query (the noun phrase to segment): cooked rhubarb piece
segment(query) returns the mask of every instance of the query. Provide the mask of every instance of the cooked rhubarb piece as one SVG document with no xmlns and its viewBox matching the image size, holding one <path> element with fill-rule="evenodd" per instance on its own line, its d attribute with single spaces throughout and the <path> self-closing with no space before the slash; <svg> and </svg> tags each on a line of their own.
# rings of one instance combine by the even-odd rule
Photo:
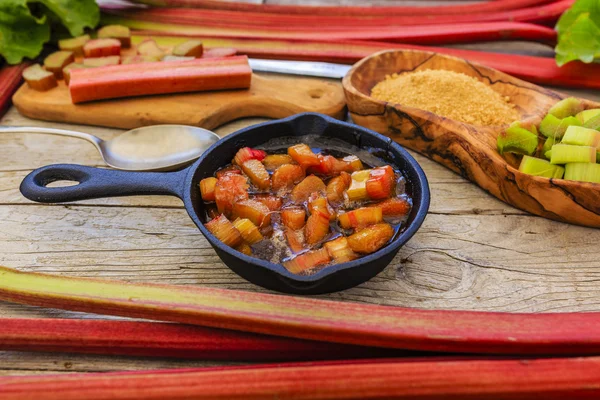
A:
<svg viewBox="0 0 600 400">
<path fill-rule="evenodd" d="M 320 161 L 318 157 L 311 149 L 308 145 L 304 144 L 298 144 L 288 148 L 288 153 L 292 158 L 296 162 L 304 168 L 307 168 L 313 166 L 320 166 Z"/>
<path fill-rule="evenodd" d="M 260 202 L 269 208 L 270 211 L 279 211 L 283 203 L 282 197 L 278 197 L 273 195 L 267 194 L 259 194 L 255 196 L 254 195 L 253 199 Z"/>
<path fill-rule="evenodd" d="M 318 193 L 314 193 L 309 196 L 308 203 L 308 209 L 310 214 L 314 214 L 316 211 L 320 211 L 320 212 L 329 216 L 330 220 L 334 220 L 336 214 L 334 210 L 328 203 L 326 198 L 322 195 Z"/>
<path fill-rule="evenodd" d="M 243 147 L 237 152 L 234 158 L 233 162 L 239 166 L 242 166 L 246 161 L 253 160 L 257 160 L 262 161 L 266 157 L 266 153 L 262 150 L 253 149 L 249 147 Z"/>
<path fill-rule="evenodd" d="M 338 220 L 341 227 L 345 229 L 365 227 L 366 226 L 379 223 L 383 220 L 383 213 L 381 207 L 363 207 L 338 215 Z"/>
<path fill-rule="evenodd" d="M 380 200 L 388 198 L 395 194 L 395 183 L 396 183 L 394 170 L 389 166 L 380 167 L 372 169 L 365 185 L 368 197 L 373 200 Z"/>
<path fill-rule="evenodd" d="M 84 45 L 90 40 L 90 36 L 86 34 L 81 36 L 67 39 L 58 40 L 59 50 L 70 51 L 76 56 L 83 56 L 84 53 L 83 50 Z"/>
<path fill-rule="evenodd" d="M 121 49 L 121 44 L 119 40 L 115 39 L 110 39 L 97 39 L 88 41 L 83 48 L 85 58 L 102 57 L 112 56 L 114 55 L 119 56 Z"/>
<path fill-rule="evenodd" d="M 290 164 L 286 164 L 276 169 L 271 178 L 272 184 L 272 189 L 277 192 L 281 191 L 282 189 L 291 190 L 295 184 L 301 181 L 305 176 L 304 170 L 301 166 L 297 165 Z"/>
<path fill-rule="evenodd" d="M 370 254 L 380 249 L 392 238 L 394 231 L 390 224 L 384 223 L 380 223 L 378 224 L 369 226 L 355 233 L 347 238 L 350 248 L 355 252 L 363 254 Z"/>
<path fill-rule="evenodd" d="M 247 191 L 249 186 L 247 182 L 247 178 L 236 174 L 227 174 L 219 178 L 215 186 L 215 202 L 220 213 L 223 213 L 227 216 L 231 215 L 234 203 L 240 200 L 247 199 L 249 196 Z"/>
<path fill-rule="evenodd" d="M 262 161 L 265 167 L 269 171 L 274 171 L 283 165 L 288 164 L 293 164 L 293 159 L 289 155 L 285 154 L 276 154 L 272 155 L 267 155 Z"/>
<path fill-rule="evenodd" d="M 173 48 L 172 54 L 176 56 L 190 56 L 198 58 L 202 56 L 203 52 L 203 46 L 202 41 L 198 40 L 189 40 L 178 45 Z"/>
<path fill-rule="evenodd" d="M 352 173 L 351 178 L 351 183 L 349 187 L 346 192 L 347 196 L 350 201 L 362 201 L 368 199 L 368 194 L 366 188 L 366 182 L 370 175 L 370 170 L 363 170 Z"/>
<path fill-rule="evenodd" d="M 377 203 L 375 206 L 382 209 L 382 214 L 385 216 L 391 216 L 389 217 L 397 216 L 401 216 L 405 215 L 409 212 L 411 207 L 409 202 L 403 198 L 391 198 L 381 202 Z"/>
<path fill-rule="evenodd" d="M 244 241 L 250 245 L 252 245 L 264 239 L 256 225 L 253 222 L 246 218 L 238 218 L 232 223 L 235 227 L 240 233 Z"/>
<path fill-rule="evenodd" d="M 269 174 L 262 162 L 257 159 L 252 159 L 244 162 L 241 166 L 244 173 L 249 177 L 251 182 L 257 187 L 261 190 L 265 190 L 269 189 L 271 183 Z"/>
<path fill-rule="evenodd" d="M 129 27 L 121 25 L 108 25 L 101 28 L 97 31 L 97 38 L 111 38 L 119 40 L 122 48 L 129 48 L 131 45 L 131 36 Z"/>
<path fill-rule="evenodd" d="M 217 58 L 234 56 L 237 54 L 237 50 L 232 48 L 211 48 L 213 49 L 208 49 L 204 51 L 202 57 L 205 58 Z"/>
<path fill-rule="evenodd" d="M 324 247 L 328 252 L 331 258 L 337 263 L 341 263 L 351 261 L 359 257 L 349 246 L 347 238 L 342 236 L 334 240 L 328 242 L 324 244 Z"/>
<path fill-rule="evenodd" d="M 285 230 L 285 234 L 288 245 L 293 253 L 297 253 L 303 251 L 305 248 L 305 239 L 303 230 L 294 230 L 289 228 Z"/>
<path fill-rule="evenodd" d="M 233 57 L 217 59 L 196 59 L 192 61 L 171 63 L 151 63 L 109 66 L 92 71 L 83 69 L 72 71 L 69 88 L 72 102 L 77 103 L 95 100 L 147 95 L 185 92 L 249 88 L 251 80 L 251 70 L 246 56 Z"/>
<path fill-rule="evenodd" d="M 333 175 L 334 165 L 338 160 L 334 157 L 330 155 L 322 155 L 317 155 L 319 161 L 319 165 L 315 166 L 310 166 L 307 170 L 308 173 L 313 173 L 323 175 Z"/>
<path fill-rule="evenodd" d="M 23 76 L 24 79 L 27 83 L 29 87 L 37 91 L 46 91 L 57 86 L 57 80 L 55 75 L 51 72 L 44 70 L 39 64 L 35 64 L 23 70 Z"/>
<path fill-rule="evenodd" d="M 207 177 L 209 178 L 201 179 L 200 184 L 201 196 L 204 201 L 208 201 L 210 202 L 215 201 L 215 189 L 218 179 L 213 177 Z"/>
<path fill-rule="evenodd" d="M 220 214 L 215 204 L 208 204 L 210 205 L 206 205 L 206 215 L 211 219 L 217 218 Z"/>
<path fill-rule="evenodd" d="M 73 52 L 69 51 L 58 51 L 51 54 L 45 58 L 44 62 L 44 66 L 47 71 L 54 73 L 57 79 L 63 79 L 63 68 L 70 64 L 74 62 L 74 56 Z"/>
<path fill-rule="evenodd" d="M 306 211 L 302 208 L 288 208 L 281 211 L 281 216 L 283 224 L 288 228 L 295 230 L 301 229 L 305 225 Z"/>
<path fill-rule="evenodd" d="M 238 251 L 246 255 L 250 256 L 253 254 L 252 251 L 251 247 L 246 243 L 243 243 L 234 248 Z"/>
<path fill-rule="evenodd" d="M 313 193 L 325 193 L 326 187 L 323 181 L 319 178 L 311 174 L 295 186 L 291 193 L 291 200 L 298 204 L 302 203 L 308 200 L 309 196 Z"/>
<path fill-rule="evenodd" d="M 161 60 L 160 58 L 156 56 L 138 55 L 132 55 L 128 56 L 122 57 L 121 64 L 137 64 L 144 63 L 157 62 Z"/>
<path fill-rule="evenodd" d="M 327 197 L 328 201 L 333 204 L 341 204 L 344 200 L 344 193 L 349 187 L 352 181 L 351 177 L 347 172 L 342 172 L 340 175 L 330 180 L 328 184 L 326 189 Z"/>
<path fill-rule="evenodd" d="M 166 54 L 157 44 L 152 38 L 145 40 L 137 46 L 137 50 L 140 55 L 143 55 L 157 57 L 160 59 Z"/>
<path fill-rule="evenodd" d="M 231 247 L 235 247 L 242 243 L 242 237 L 240 233 L 228 219 L 224 215 L 220 215 L 220 216 L 212 220 L 205 224 L 205 227 L 216 237 L 226 245 Z"/>
<path fill-rule="evenodd" d="M 168 62 L 187 61 L 193 60 L 196 58 L 194 57 L 175 56 L 171 55 L 166 55 L 160 60 L 163 61 Z"/>
<path fill-rule="evenodd" d="M 328 264 L 331 260 L 330 256 L 326 249 L 322 248 L 321 249 L 307 252 L 299 255 L 294 258 L 294 259 L 284 262 L 284 266 L 289 271 L 293 273 L 298 274 L 321 265 Z"/>
<path fill-rule="evenodd" d="M 309 216 L 306 222 L 305 229 L 305 235 L 306 241 L 309 245 L 313 245 L 321 241 L 328 235 L 330 228 L 330 216 L 326 213 L 316 208 L 313 213 Z"/>
<path fill-rule="evenodd" d="M 108 57 L 103 57 L 85 58 L 83 61 L 83 65 L 91 67 L 99 67 L 111 65 L 116 65 L 120 64 L 121 60 L 121 56 L 106 56 Z"/>
<path fill-rule="evenodd" d="M 359 171 L 364 169 L 363 165 L 361 161 L 357 156 L 351 155 L 343 158 L 343 161 L 347 162 L 350 166 L 352 171 Z"/>
<path fill-rule="evenodd" d="M 224 176 L 228 174 L 232 174 L 241 175 L 242 173 L 241 169 L 237 166 L 233 165 L 230 165 L 217 171 L 216 174 L 217 179 L 219 179 Z"/>
<path fill-rule="evenodd" d="M 239 218 L 246 218 L 248 219 L 257 226 L 260 227 L 264 225 L 268 225 L 270 220 L 269 216 L 270 212 L 269 208 L 260 202 L 255 200 L 249 199 L 236 201 L 233 205 L 233 209 L 232 213 L 234 217 Z"/>
</svg>

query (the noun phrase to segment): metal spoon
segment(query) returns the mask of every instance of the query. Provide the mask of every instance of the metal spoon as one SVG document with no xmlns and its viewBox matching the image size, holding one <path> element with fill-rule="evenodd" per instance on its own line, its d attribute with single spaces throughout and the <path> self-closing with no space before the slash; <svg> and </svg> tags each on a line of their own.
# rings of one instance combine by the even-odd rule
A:
<svg viewBox="0 0 600 400">
<path fill-rule="evenodd" d="M 141 127 L 125 132 L 111 140 L 106 141 L 90 134 L 74 131 L 51 128 L 0 126 L 0 133 L 37 133 L 67 136 L 84 139 L 95 145 L 107 165 L 116 169 L 135 171 L 164 170 L 180 167 L 196 159 L 213 144 L 221 138 L 211 131 L 197 127 L 181 125 L 155 125 L 153 126 Z"/>
</svg>

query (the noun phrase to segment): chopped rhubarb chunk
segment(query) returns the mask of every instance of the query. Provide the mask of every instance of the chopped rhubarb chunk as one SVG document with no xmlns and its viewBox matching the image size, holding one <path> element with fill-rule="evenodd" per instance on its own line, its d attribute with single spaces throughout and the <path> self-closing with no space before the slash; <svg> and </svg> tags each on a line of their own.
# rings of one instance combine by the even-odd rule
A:
<svg viewBox="0 0 600 400">
<path fill-rule="evenodd" d="M 293 159 L 289 155 L 285 154 L 276 154 L 272 155 L 267 155 L 262 161 L 265 167 L 269 171 L 274 171 L 283 165 L 288 164 L 293 164 Z"/>
<path fill-rule="evenodd" d="M 321 249 L 307 252 L 299 255 L 294 258 L 294 259 L 284 262 L 284 266 L 291 272 L 297 274 L 301 273 L 321 265 L 328 264 L 331 260 L 330 256 L 326 249 L 322 248 Z"/>
<path fill-rule="evenodd" d="M 322 195 L 318 193 L 314 193 L 309 196 L 308 203 L 308 209 L 310 214 L 314 214 L 316 211 L 320 211 L 320 212 L 329 216 L 330 220 L 335 220 L 335 212 L 332 207 L 328 204 L 327 199 Z"/>
<path fill-rule="evenodd" d="M 266 156 L 266 152 L 248 147 L 244 147 L 239 150 L 238 151 L 235 156 L 233 162 L 239 166 L 242 166 L 246 161 L 253 160 L 257 160 L 262 161 Z"/>
<path fill-rule="evenodd" d="M 220 215 L 220 216 L 212 220 L 205 224 L 205 227 L 216 237 L 222 242 L 226 245 L 231 247 L 235 247 L 242 243 L 242 237 L 240 233 L 228 219 L 224 215 Z"/>
<path fill-rule="evenodd" d="M 313 245 L 319 242 L 325 238 L 329 234 L 330 226 L 329 222 L 330 220 L 329 215 L 317 209 L 315 209 L 313 213 L 308 218 L 305 227 L 305 233 L 306 241 L 309 245 Z"/>
<path fill-rule="evenodd" d="M 160 59 L 166 54 L 157 44 L 153 39 L 146 39 L 141 43 L 137 46 L 137 50 L 140 55 L 152 56 Z"/>
<path fill-rule="evenodd" d="M 237 166 L 233 165 L 230 165 L 226 167 L 221 169 L 216 172 L 216 177 L 219 179 L 228 174 L 234 174 L 241 175 L 242 173 L 241 169 Z"/>
<path fill-rule="evenodd" d="M 47 71 L 54 73 L 57 79 L 63 79 L 63 68 L 70 64 L 74 62 L 74 53 L 70 51 L 58 51 L 51 54 L 45 58 L 44 62 L 44 66 Z"/>
<path fill-rule="evenodd" d="M 63 78 L 66 84 L 68 85 L 70 81 L 70 71 L 74 69 L 91 68 L 93 67 L 85 65 L 84 64 L 76 63 L 75 62 L 68 65 L 64 68 L 63 69 Z"/>
<path fill-rule="evenodd" d="M 160 58 L 156 56 L 142 55 L 129 55 L 131 56 L 126 56 L 122 58 L 121 63 L 125 65 L 130 64 L 148 63 L 153 62 L 157 62 L 161 60 Z"/>
<path fill-rule="evenodd" d="M 108 25 L 101 28 L 97 31 L 97 38 L 111 38 L 119 40 L 122 48 L 129 48 L 131 45 L 131 35 L 129 27 L 121 25 Z"/>
<path fill-rule="evenodd" d="M 237 54 L 237 50 L 233 48 L 214 48 L 210 49 L 206 49 L 203 53 L 202 58 L 214 58 L 227 57 L 234 56 Z"/>
<path fill-rule="evenodd" d="M 83 48 L 84 54 L 86 58 L 101 57 L 113 56 L 114 55 L 119 56 L 121 49 L 121 44 L 119 40 L 115 39 L 106 38 L 104 39 L 96 39 L 86 42 Z"/>
<path fill-rule="evenodd" d="M 253 222 L 246 218 L 238 218 L 232 223 L 235 227 L 240 233 L 244 241 L 249 244 L 252 245 L 264 239 L 256 225 Z"/>
<path fill-rule="evenodd" d="M 209 178 L 201 179 L 200 184 L 201 196 L 204 201 L 208 201 L 210 202 L 215 201 L 215 190 L 216 184 L 218 180 L 213 177 L 207 177 Z"/>
<path fill-rule="evenodd" d="M 363 227 L 381 222 L 383 219 L 382 209 L 379 207 L 363 207 L 338 215 L 338 220 L 342 228 L 346 229 Z"/>
<path fill-rule="evenodd" d="M 46 91 L 57 86 L 57 80 L 55 75 L 51 72 L 45 70 L 38 64 L 34 64 L 24 70 L 22 75 L 24 79 L 27 83 L 29 87 L 37 91 Z"/>
<path fill-rule="evenodd" d="M 227 174 L 218 179 L 215 188 L 215 200 L 219 212 L 229 216 L 232 214 L 234 202 L 235 203 L 240 200 L 247 199 L 249 196 L 247 191 L 248 187 L 247 179 L 241 175 L 231 174 Z"/>
<path fill-rule="evenodd" d="M 260 228 L 263 224 L 268 225 L 270 220 L 269 216 L 270 212 L 269 208 L 260 202 L 255 200 L 247 199 L 236 201 L 233 205 L 233 217 L 246 218 Z"/>
<path fill-rule="evenodd" d="M 380 249 L 392 238 L 394 231 L 390 224 L 384 223 L 380 223 L 378 224 L 369 226 L 359 231 L 348 237 L 348 244 L 353 251 L 363 254 L 370 254 Z"/>
<path fill-rule="evenodd" d="M 337 263 L 341 263 L 351 261 L 359 257 L 356 253 L 350 248 L 347 238 L 342 236 L 334 240 L 332 240 L 324 244 L 324 248 L 326 249 L 333 260 Z"/>
<path fill-rule="evenodd" d="M 368 197 L 373 200 L 380 200 L 388 198 L 395 192 L 395 174 L 393 170 L 390 166 L 381 167 L 372 169 L 365 185 Z"/>
<path fill-rule="evenodd" d="M 256 159 L 251 159 L 244 162 L 241 166 L 243 171 L 250 179 L 253 184 L 257 187 L 262 190 L 266 190 L 270 188 L 271 183 L 269 174 L 262 162 Z"/>
<path fill-rule="evenodd" d="M 198 40 L 188 40 L 174 47 L 172 54 L 175 56 L 189 57 L 187 56 L 196 57 L 201 57 L 203 54 L 203 46 L 202 41 Z"/>
<path fill-rule="evenodd" d="M 246 255 L 250 256 L 253 254 L 252 251 L 251 247 L 246 243 L 243 243 L 234 248 L 238 251 Z"/>
<path fill-rule="evenodd" d="M 116 65 L 120 64 L 121 60 L 120 56 L 108 56 L 106 57 L 85 58 L 83 61 L 83 65 L 91 67 L 100 67 L 110 65 Z"/>
<path fill-rule="evenodd" d="M 272 176 L 272 189 L 277 192 L 283 190 L 291 190 L 295 184 L 301 181 L 305 176 L 303 168 L 298 165 L 286 164 L 276 169 Z"/>
<path fill-rule="evenodd" d="M 328 184 L 326 189 L 327 197 L 328 201 L 334 204 L 338 204 L 344 202 L 344 192 L 348 189 L 350 184 L 352 180 L 349 174 L 342 171 L 340 175 L 330 180 Z"/>
<path fill-rule="evenodd" d="M 410 211 L 411 205 L 406 199 L 402 198 L 392 198 L 376 204 L 377 207 L 381 208 L 384 216 L 401 216 L 405 215 Z"/>
<path fill-rule="evenodd" d="M 86 43 L 90 40 L 90 36 L 86 34 L 81 36 L 72 38 L 59 40 L 58 43 L 60 50 L 71 51 L 76 56 L 83 56 L 83 48 Z"/>
<path fill-rule="evenodd" d="M 285 234 L 287 242 L 290 248 L 293 253 L 297 253 L 303 251 L 305 248 L 305 243 L 304 232 L 301 230 L 286 229 Z"/>
<path fill-rule="evenodd" d="M 281 207 L 283 202 L 282 198 L 273 195 L 267 194 L 261 194 L 254 196 L 254 198 L 253 199 L 260 202 L 269 208 L 270 211 L 278 211 Z"/>
<path fill-rule="evenodd" d="M 308 145 L 304 144 L 297 144 L 299 145 L 292 146 L 288 148 L 288 153 L 292 158 L 296 162 L 304 168 L 307 168 L 313 166 L 320 166 L 320 161 L 318 157 L 311 149 Z"/>
<path fill-rule="evenodd" d="M 357 156 L 351 155 L 343 158 L 343 161 L 347 162 L 350 166 L 352 171 L 359 171 L 364 169 L 363 165 L 361 161 Z"/>
<path fill-rule="evenodd" d="M 311 174 L 295 186 L 291 193 L 291 200 L 298 204 L 307 201 L 309 197 L 312 193 L 325 193 L 326 187 L 323 181 L 319 178 Z"/>
<path fill-rule="evenodd" d="M 366 188 L 366 181 L 368 180 L 371 170 L 363 170 L 352 173 L 351 178 L 351 183 L 349 187 L 346 192 L 347 196 L 350 201 L 359 201 L 368 200 L 368 196 Z"/>
<path fill-rule="evenodd" d="M 301 229 L 305 224 L 306 213 L 304 209 L 300 208 L 288 208 L 281 211 L 281 216 L 283 224 L 288 228 L 295 230 Z"/>
</svg>

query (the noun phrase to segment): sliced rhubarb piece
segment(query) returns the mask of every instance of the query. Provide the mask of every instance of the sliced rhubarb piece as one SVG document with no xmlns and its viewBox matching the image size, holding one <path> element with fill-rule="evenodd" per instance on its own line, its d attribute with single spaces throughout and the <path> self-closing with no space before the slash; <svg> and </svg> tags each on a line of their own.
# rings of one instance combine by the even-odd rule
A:
<svg viewBox="0 0 600 400">
<path fill-rule="evenodd" d="M 355 171 L 359 171 L 364 169 L 364 167 L 361 161 L 358 157 L 354 155 L 350 155 L 343 158 L 343 161 L 348 163 L 350 166 L 353 172 Z"/>
<path fill-rule="evenodd" d="M 531 155 L 536 151 L 538 143 L 538 136 L 526 129 L 516 126 L 512 126 L 501 132 L 497 138 L 497 148 L 500 154 L 509 153 L 513 153 Z"/>
<path fill-rule="evenodd" d="M 167 63 L 152 63 L 110 66 L 94 70 L 76 70 L 71 72 L 71 81 L 69 86 L 72 103 L 78 103 L 95 100 L 158 94 L 229 89 L 249 88 L 251 80 L 251 69 L 245 56 L 218 59 L 199 59 L 187 62 Z"/>
<path fill-rule="evenodd" d="M 562 178 L 564 173 L 564 168 L 561 166 L 552 164 L 548 161 L 543 159 L 527 156 L 523 156 L 523 157 L 519 166 L 519 171 L 529 175 L 545 177 L 550 178 Z"/>
<path fill-rule="evenodd" d="M 215 189 L 218 179 L 213 177 L 209 177 L 201 180 L 199 186 L 200 186 L 201 196 L 204 201 L 211 202 L 215 201 Z"/>
<path fill-rule="evenodd" d="M 233 206 L 237 201 L 249 198 L 248 191 L 249 186 L 246 177 L 236 174 L 227 174 L 219 178 L 215 186 L 215 201 L 219 212 L 224 214 L 227 216 L 231 216 L 233 210 Z"/>
<path fill-rule="evenodd" d="M 293 230 L 298 230 L 305 226 L 306 213 L 303 208 L 287 208 L 281 211 L 281 215 L 282 221 L 285 226 Z"/>
<path fill-rule="evenodd" d="M 588 146 L 579 146 L 563 144 L 555 144 L 551 150 L 551 157 L 550 162 L 553 164 L 582 163 L 596 163 L 596 148 Z"/>
<path fill-rule="evenodd" d="M 70 51 L 58 51 L 51 54 L 44 59 L 44 66 L 47 71 L 54 73 L 57 79 L 63 79 L 63 68 L 70 64 L 74 62 L 74 53 Z"/>
<path fill-rule="evenodd" d="M 307 168 L 313 166 L 319 166 L 320 162 L 319 158 L 311 149 L 308 145 L 304 144 L 298 144 L 288 148 L 288 153 L 292 158 L 292 159 L 304 168 Z"/>
<path fill-rule="evenodd" d="M 237 50 L 233 48 L 212 48 L 210 49 L 206 49 L 203 53 L 202 57 L 205 58 L 214 58 L 229 57 L 234 56 L 237 54 Z"/>
<path fill-rule="evenodd" d="M 330 203 L 335 204 L 341 204 L 344 200 L 344 193 L 349 187 L 352 181 L 351 176 L 345 172 L 341 172 L 340 175 L 330 180 L 326 188 L 327 199 Z"/>
<path fill-rule="evenodd" d="M 345 229 L 359 228 L 378 223 L 383 220 L 383 215 L 381 207 L 363 207 L 338 215 L 338 220 L 341 227 Z"/>
<path fill-rule="evenodd" d="M 111 65 L 116 65 L 120 64 L 121 60 L 121 56 L 108 56 L 104 57 L 84 58 L 83 61 L 83 65 L 91 67 L 101 67 Z"/>
<path fill-rule="evenodd" d="M 391 197 L 395 192 L 395 186 L 396 180 L 394 171 L 391 166 L 386 166 L 372 169 L 365 185 L 368 197 L 373 200 L 382 200 Z"/>
<path fill-rule="evenodd" d="M 160 59 L 164 57 L 165 53 L 157 44 L 152 38 L 145 40 L 137 46 L 137 50 L 140 55 L 152 56 Z"/>
<path fill-rule="evenodd" d="M 317 193 L 313 193 L 309 196 L 308 203 L 308 209 L 310 214 L 313 214 L 318 211 L 328 216 L 330 220 L 334 220 L 336 215 L 335 211 L 329 204 L 326 198 L 321 194 Z"/>
<path fill-rule="evenodd" d="M 269 208 L 260 202 L 255 200 L 249 199 L 236 201 L 233 205 L 232 210 L 233 216 L 237 218 L 246 218 L 253 222 L 256 226 L 261 227 L 264 225 L 268 225 L 270 220 L 269 216 L 270 212 Z"/>
<path fill-rule="evenodd" d="M 378 250 L 388 243 L 394 234 L 393 228 L 388 223 L 381 223 L 369 226 L 355 233 L 347 238 L 350 248 L 357 253 L 366 254 L 372 253 Z"/>
<path fill-rule="evenodd" d="M 233 163 L 239 165 L 237 166 L 242 166 L 246 161 L 253 160 L 257 160 L 262 161 L 266 156 L 266 152 L 262 150 L 255 149 L 248 147 L 244 147 L 239 149 L 234 158 Z"/>
<path fill-rule="evenodd" d="M 178 45 L 173 48 L 172 54 L 176 56 L 185 56 L 185 57 L 189 56 L 197 58 L 203 56 L 203 45 L 202 41 L 198 40 L 188 40 Z"/>
<path fill-rule="evenodd" d="M 396 217 L 406 215 L 411 210 L 411 206 L 407 199 L 403 198 L 392 198 L 375 204 L 376 207 L 381 208 L 382 212 L 384 216 Z"/>
<path fill-rule="evenodd" d="M 305 238 L 304 231 L 300 229 L 298 230 L 294 230 L 289 228 L 285 230 L 285 234 L 288 245 L 293 253 L 298 253 L 305 250 Z"/>
<path fill-rule="evenodd" d="M 276 192 L 284 190 L 290 190 L 299 182 L 305 177 L 305 173 L 303 168 L 298 165 L 289 164 L 285 164 L 276 169 L 271 178 L 272 184 L 272 189 Z"/>
<path fill-rule="evenodd" d="M 564 179 L 569 180 L 585 182 L 600 183 L 600 164 L 590 163 L 567 163 L 565 167 Z"/>
<path fill-rule="evenodd" d="M 590 129 L 582 127 L 576 126 L 569 126 L 566 131 L 561 141 L 562 144 L 568 144 L 582 146 L 589 146 L 597 148 L 600 146 L 600 132 L 594 129 Z"/>
<path fill-rule="evenodd" d="M 119 40 L 113 39 L 95 39 L 87 42 L 83 47 L 84 55 L 87 58 L 99 57 L 116 56 L 120 56 L 121 48 L 121 44 Z"/>
<path fill-rule="evenodd" d="M 253 199 L 260 202 L 269 208 L 270 211 L 279 211 L 283 203 L 283 198 L 268 194 L 258 194 L 253 197 Z"/>
<path fill-rule="evenodd" d="M 140 55 L 130 55 L 128 56 L 124 56 L 121 60 L 121 64 L 127 65 L 128 64 L 133 64 L 150 63 L 157 62 L 161 60 L 160 58 L 156 56 Z"/>
<path fill-rule="evenodd" d="M 250 245 L 252 245 L 264 239 L 256 225 L 253 222 L 246 218 L 238 218 L 232 223 L 235 227 L 240 233 L 244 241 Z"/>
<path fill-rule="evenodd" d="M 555 104 L 548 110 L 548 114 L 552 115 L 559 119 L 575 116 L 582 111 L 583 111 L 584 107 L 583 103 L 579 99 L 572 97 L 566 98 L 560 101 Z"/>
<path fill-rule="evenodd" d="M 51 72 L 44 70 L 39 64 L 35 64 L 23 70 L 22 76 L 27 83 L 29 87 L 37 91 L 46 91 L 57 86 L 57 80 L 55 74 Z"/>
<path fill-rule="evenodd" d="M 161 61 L 168 62 L 187 61 L 193 60 L 196 58 L 194 57 L 175 56 L 173 55 L 165 55 L 161 60 Z"/>
<path fill-rule="evenodd" d="M 97 31 L 97 38 L 111 38 L 119 40 L 121 44 L 121 48 L 127 48 L 131 47 L 131 35 L 129 27 L 121 25 L 108 25 L 101 28 Z"/>
<path fill-rule="evenodd" d="M 223 168 L 222 168 L 216 172 L 216 175 L 217 179 L 221 179 L 224 175 L 230 174 L 241 175 L 242 173 L 241 169 L 238 166 L 234 165 L 229 165 Z"/>
<path fill-rule="evenodd" d="M 330 256 L 336 264 L 351 261 L 359 257 L 349 246 L 347 238 L 342 236 L 336 239 L 330 241 L 324 244 L 324 248 L 327 250 Z"/>
<path fill-rule="evenodd" d="M 244 173 L 249 177 L 251 182 L 258 188 L 261 190 L 266 190 L 270 188 L 271 183 L 269 174 L 262 162 L 257 159 L 252 159 L 244 162 L 241 166 Z"/>
<path fill-rule="evenodd" d="M 235 247 L 242 243 L 242 237 L 240 233 L 228 219 L 224 215 L 220 215 L 220 216 L 212 220 L 205 224 L 205 227 L 218 239 L 226 245 L 231 247 Z"/>
<path fill-rule="evenodd" d="M 239 245 L 234 249 L 246 255 L 250 256 L 253 254 L 252 249 L 247 243 L 243 242 L 243 243 Z"/>
<path fill-rule="evenodd" d="M 326 155 L 318 154 L 317 157 L 319 161 L 319 165 L 313 166 L 308 167 L 307 172 L 312 173 L 329 176 L 333 174 L 334 169 L 334 165 L 338 160 L 334 157 L 330 155 Z"/>
<path fill-rule="evenodd" d="M 371 170 L 369 169 L 357 171 L 352 173 L 351 178 L 351 183 L 349 187 L 346 192 L 347 196 L 350 201 L 359 201 L 368 200 L 368 194 L 366 188 L 366 182 L 370 175 Z"/>
<path fill-rule="evenodd" d="M 289 271 L 295 274 L 299 274 L 316 267 L 321 266 L 327 264 L 331 261 L 329 254 L 326 249 L 322 248 L 320 249 L 311 251 L 301 254 L 290 260 L 283 263 L 284 267 Z"/>
<path fill-rule="evenodd" d="M 308 200 L 309 196 L 313 193 L 325 193 L 326 187 L 323 181 L 319 178 L 313 175 L 310 175 L 304 179 L 299 183 L 295 186 L 291 193 L 291 198 L 295 203 L 299 204 L 304 202 Z"/>
<path fill-rule="evenodd" d="M 329 234 L 330 228 L 330 216 L 318 209 L 315 209 L 313 213 L 309 216 L 306 222 L 305 229 L 305 234 L 306 242 L 310 245 L 314 245 L 318 243 L 324 239 Z"/>
<path fill-rule="evenodd" d="M 274 171 L 283 165 L 288 164 L 293 164 L 293 159 L 289 155 L 285 154 L 276 154 L 272 155 L 267 155 L 262 161 L 265 167 L 269 171 Z"/>
<path fill-rule="evenodd" d="M 86 43 L 90 40 L 90 36 L 86 34 L 81 36 L 72 38 L 59 40 L 58 43 L 60 49 L 66 51 L 71 51 L 76 56 L 83 56 L 84 54 L 83 48 Z"/>
</svg>

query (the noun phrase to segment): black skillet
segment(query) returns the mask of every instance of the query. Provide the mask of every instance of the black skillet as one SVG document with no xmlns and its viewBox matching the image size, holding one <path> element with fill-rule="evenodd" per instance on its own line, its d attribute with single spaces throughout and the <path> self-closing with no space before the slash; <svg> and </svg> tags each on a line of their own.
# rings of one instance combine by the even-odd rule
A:
<svg viewBox="0 0 600 400">
<path fill-rule="evenodd" d="M 262 287 L 288 293 L 305 294 L 329 293 L 352 287 L 368 280 L 385 268 L 392 260 L 403 244 L 411 238 L 421 225 L 428 210 L 430 198 L 427 180 L 421 168 L 412 156 L 391 139 L 362 127 L 339 121 L 324 115 L 312 113 L 304 113 L 283 119 L 268 122 L 245 128 L 222 139 L 209 148 L 194 164 L 179 172 L 128 172 L 67 164 L 50 165 L 33 171 L 22 182 L 20 190 L 25 197 L 36 202 L 49 203 L 67 202 L 95 198 L 135 195 L 172 195 L 181 198 L 189 215 L 226 265 L 240 276 Z M 387 246 L 372 254 L 350 262 L 327 267 L 312 275 L 301 276 L 290 273 L 283 266 L 245 255 L 223 244 L 204 227 L 204 205 L 200 197 L 199 182 L 230 162 L 239 148 L 246 146 L 256 147 L 274 138 L 305 135 L 319 135 L 335 138 L 377 154 L 379 158 L 399 168 L 406 179 L 406 190 L 413 200 L 413 206 L 405 226 Z M 58 180 L 77 181 L 78 185 L 63 187 L 45 187 Z"/>
</svg>

